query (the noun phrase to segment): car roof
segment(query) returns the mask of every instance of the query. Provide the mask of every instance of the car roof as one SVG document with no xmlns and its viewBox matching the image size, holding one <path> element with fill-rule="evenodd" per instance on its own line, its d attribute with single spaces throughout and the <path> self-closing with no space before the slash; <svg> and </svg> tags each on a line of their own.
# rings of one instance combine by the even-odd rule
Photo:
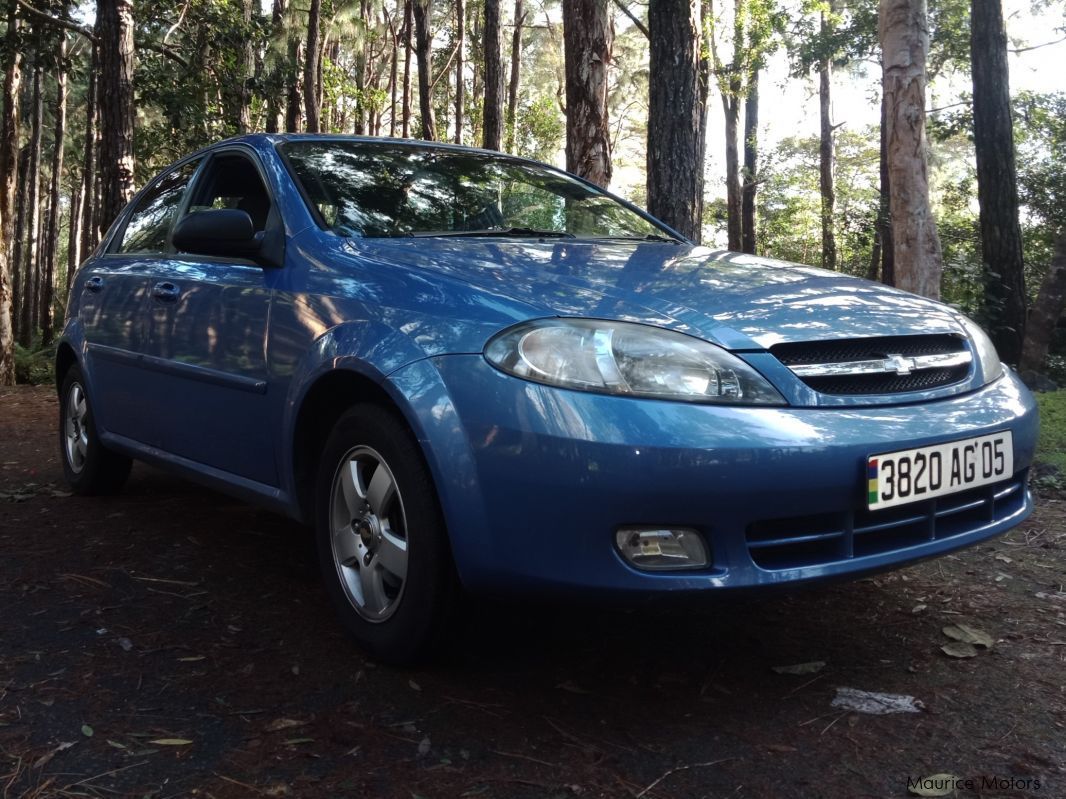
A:
<svg viewBox="0 0 1066 799">
<path fill-rule="evenodd" d="M 355 142 L 377 145 L 401 146 L 426 150 L 441 150 L 538 163 L 527 158 L 503 152 L 451 143 L 408 138 L 363 136 L 359 135 L 324 133 L 317 134 L 307 133 L 253 133 L 231 137 L 208 146 L 204 150 L 210 150 L 218 147 L 240 143 L 252 145 L 261 144 L 273 145 L 288 142 L 313 141 Z"/>
</svg>

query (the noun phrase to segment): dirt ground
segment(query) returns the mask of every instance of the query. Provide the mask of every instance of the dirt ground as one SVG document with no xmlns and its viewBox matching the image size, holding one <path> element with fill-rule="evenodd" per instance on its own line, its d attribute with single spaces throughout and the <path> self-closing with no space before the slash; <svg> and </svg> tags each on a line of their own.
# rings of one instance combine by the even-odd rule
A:
<svg viewBox="0 0 1066 799">
<path fill-rule="evenodd" d="M 374 664 L 341 634 L 316 575 L 307 534 L 293 523 L 138 464 L 124 494 L 105 499 L 71 497 L 64 490 L 55 441 L 57 402 L 50 388 L 0 389 L 0 797 L 475 797 L 481 799 L 538 797 L 907 797 L 909 779 L 945 773 L 961 779 L 961 796 L 1066 797 L 1066 504 L 1044 497 L 1034 518 L 1008 536 L 937 561 L 871 579 L 762 598 L 713 598 L 697 608 L 620 609 L 472 604 L 448 658 L 434 667 L 405 671 Z M 921 712 L 879 716 L 843 711 L 830 705 L 839 687 L 911 695 L 925 706 Z M 946 656 L 944 627 L 962 622 L 989 634 L 995 644 L 964 660 Z M 803 674 L 775 673 L 776 667 L 817 662 L 826 666 Z"/>
</svg>

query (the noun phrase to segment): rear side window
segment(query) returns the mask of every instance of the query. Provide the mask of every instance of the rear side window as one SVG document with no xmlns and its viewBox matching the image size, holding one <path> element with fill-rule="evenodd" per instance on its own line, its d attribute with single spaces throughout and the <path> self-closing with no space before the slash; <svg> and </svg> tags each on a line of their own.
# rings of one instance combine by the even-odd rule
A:
<svg viewBox="0 0 1066 799">
<path fill-rule="evenodd" d="M 116 252 L 125 253 L 164 253 L 167 249 L 167 239 L 171 226 L 189 183 L 200 161 L 190 161 L 176 168 L 161 179 L 139 200 L 126 226 Z"/>
</svg>

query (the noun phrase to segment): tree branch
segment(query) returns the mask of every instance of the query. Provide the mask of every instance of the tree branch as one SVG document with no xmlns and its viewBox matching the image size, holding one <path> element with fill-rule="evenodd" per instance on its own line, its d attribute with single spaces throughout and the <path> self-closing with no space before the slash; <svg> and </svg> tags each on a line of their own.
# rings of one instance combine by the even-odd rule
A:
<svg viewBox="0 0 1066 799">
<path fill-rule="evenodd" d="M 621 0 L 613 0 L 615 5 L 626 15 L 643 34 L 646 38 L 650 39 L 649 29 L 642 23 L 640 19 L 635 16 Z"/>
<path fill-rule="evenodd" d="M 1019 54 L 1035 50 L 1060 43 L 1066 41 L 1066 37 L 1062 37 L 1062 38 L 1036 45 L 1026 47 L 1009 49 L 1009 52 L 1015 54 Z"/>
<path fill-rule="evenodd" d="M 457 42 L 446 62 L 439 73 L 436 78 L 432 79 L 430 83 L 430 90 L 432 91 L 443 77 L 447 74 L 458 51 L 459 44 Z"/>
<path fill-rule="evenodd" d="M 86 26 L 82 26 L 74 22 L 53 16 L 34 7 L 24 0 L 15 0 L 16 4 L 26 12 L 32 16 L 40 20 L 72 31 L 85 37 L 90 41 L 95 42 L 96 38 L 91 29 Z"/>
</svg>

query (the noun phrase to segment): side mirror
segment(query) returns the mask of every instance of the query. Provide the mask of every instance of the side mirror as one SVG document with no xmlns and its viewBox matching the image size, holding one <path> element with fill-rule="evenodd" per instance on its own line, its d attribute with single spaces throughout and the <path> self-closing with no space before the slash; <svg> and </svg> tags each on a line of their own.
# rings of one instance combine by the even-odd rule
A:
<svg viewBox="0 0 1066 799">
<path fill-rule="evenodd" d="M 191 213 L 179 221 L 173 231 L 172 240 L 174 247 L 179 251 L 195 254 L 234 257 L 252 257 L 258 253 L 262 244 L 262 237 L 257 235 L 250 215 L 243 210 L 231 209 L 213 209 Z"/>
</svg>

